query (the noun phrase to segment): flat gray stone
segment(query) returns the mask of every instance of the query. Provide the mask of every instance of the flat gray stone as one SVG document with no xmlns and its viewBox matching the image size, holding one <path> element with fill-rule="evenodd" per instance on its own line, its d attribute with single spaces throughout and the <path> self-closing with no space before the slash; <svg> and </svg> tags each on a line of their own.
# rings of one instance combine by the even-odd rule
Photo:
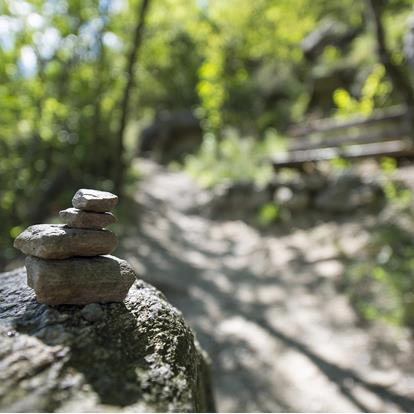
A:
<svg viewBox="0 0 414 414">
<path fill-rule="evenodd" d="M 16 238 L 14 242 L 14 247 L 20 250 L 25 254 L 47 259 L 63 259 L 78 256 L 95 256 L 113 253 L 117 245 L 117 238 L 114 233 L 108 230 L 76 229 L 58 224 L 40 224 L 29 227 Z"/>
<path fill-rule="evenodd" d="M 59 212 L 59 215 L 66 225 L 76 228 L 91 229 L 101 229 L 117 221 L 116 217 L 110 212 L 101 213 L 91 212 L 81 210 L 74 208 L 68 208 Z"/>
<path fill-rule="evenodd" d="M 201 348 L 182 316 L 157 289 L 137 278 L 123 303 L 101 304 L 103 318 L 93 324 L 84 319 L 84 307 L 72 305 L 51 307 L 37 302 L 33 290 L 26 286 L 26 272 L 23 267 L 8 273 L 0 273 L 0 349 L 1 355 L 0 384 L 0 412 L 198 412 L 214 412 L 214 405 L 209 368 Z"/>
<path fill-rule="evenodd" d="M 114 208 L 117 204 L 118 200 L 117 196 L 109 192 L 101 191 L 90 189 L 79 189 L 75 194 L 72 200 L 73 207 L 83 210 L 97 212 L 105 212 L 109 211 Z"/>
<path fill-rule="evenodd" d="M 119 302 L 123 301 L 136 278 L 136 274 L 127 262 L 116 257 L 107 255 L 90 258 L 72 258 L 64 260 L 43 260 L 29 255 L 26 259 L 27 279 L 28 285 L 34 289 L 38 302 L 50 305 L 73 304 L 82 304 Z"/>
</svg>

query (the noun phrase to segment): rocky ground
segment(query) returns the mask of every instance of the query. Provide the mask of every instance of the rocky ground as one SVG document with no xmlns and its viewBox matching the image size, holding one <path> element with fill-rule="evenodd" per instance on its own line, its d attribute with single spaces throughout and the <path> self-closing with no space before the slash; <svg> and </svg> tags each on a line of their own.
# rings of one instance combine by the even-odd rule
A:
<svg viewBox="0 0 414 414">
<path fill-rule="evenodd" d="M 369 228 L 377 219 L 374 213 L 347 214 L 339 220 L 325 220 L 311 226 L 293 227 L 288 231 L 276 227 L 264 234 L 241 220 L 207 218 L 197 206 L 205 204 L 210 195 L 202 191 L 185 174 L 168 172 L 149 162 L 138 161 L 144 176 L 131 203 L 127 208 L 130 222 L 125 229 L 117 254 L 130 262 L 143 277 L 163 291 L 171 302 L 180 309 L 211 357 L 218 409 L 222 412 L 285 411 L 331 411 L 335 412 L 414 411 L 414 357 L 412 341 L 408 332 L 391 328 L 381 324 L 362 325 L 350 303 L 340 288 L 345 266 L 343 255 L 357 254 L 369 237 Z"/>
</svg>

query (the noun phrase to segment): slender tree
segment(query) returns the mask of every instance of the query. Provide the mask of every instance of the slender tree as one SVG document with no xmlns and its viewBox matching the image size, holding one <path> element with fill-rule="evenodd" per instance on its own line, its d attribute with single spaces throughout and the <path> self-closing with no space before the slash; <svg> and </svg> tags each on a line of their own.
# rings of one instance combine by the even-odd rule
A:
<svg viewBox="0 0 414 414">
<path fill-rule="evenodd" d="M 93 129 L 90 145 L 91 150 L 95 151 L 100 148 L 100 142 L 102 145 L 103 136 L 101 123 L 102 119 L 102 108 L 101 103 L 104 93 L 104 81 L 106 60 L 104 43 L 103 39 L 110 20 L 109 13 L 111 5 L 111 0 L 105 0 L 100 8 L 100 15 L 101 27 L 97 34 L 96 43 L 95 48 L 96 46 L 97 59 L 95 67 L 95 77 L 94 88 L 95 92 L 94 109 L 93 121 L 94 131 Z M 103 154 L 99 157 L 95 157 L 92 161 L 92 171 L 95 175 L 102 173 L 103 167 L 103 160 L 109 158 Z"/>
<path fill-rule="evenodd" d="M 131 93 L 134 87 L 134 74 L 138 53 L 142 43 L 148 9 L 149 8 L 150 0 L 142 0 L 141 4 L 140 4 L 131 46 L 127 60 L 127 65 L 125 73 L 126 81 L 123 92 L 120 108 L 121 112 L 119 125 L 116 137 L 116 141 L 114 181 L 115 190 L 120 194 L 125 171 L 124 136 L 127 123 L 129 104 Z"/>
<path fill-rule="evenodd" d="M 410 114 L 414 107 L 414 89 L 407 74 L 402 67 L 394 63 L 386 43 L 386 36 L 382 20 L 382 16 L 385 4 L 385 0 L 366 0 L 373 25 L 376 42 L 377 55 L 386 70 L 395 89 L 402 97 L 405 103 L 409 108 Z"/>
</svg>

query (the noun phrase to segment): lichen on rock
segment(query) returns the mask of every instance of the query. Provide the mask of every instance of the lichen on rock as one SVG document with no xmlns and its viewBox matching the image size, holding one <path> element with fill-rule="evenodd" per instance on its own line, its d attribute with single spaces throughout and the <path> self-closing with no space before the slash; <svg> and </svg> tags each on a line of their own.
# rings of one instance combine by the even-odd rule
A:
<svg viewBox="0 0 414 414">
<path fill-rule="evenodd" d="M 84 317 L 83 306 L 67 305 L 52 307 L 38 303 L 32 290 L 26 286 L 26 271 L 22 268 L 11 272 L 0 274 L 0 358 L 2 367 L 0 371 L 0 411 L 93 411 L 192 412 L 215 411 L 208 366 L 204 354 L 179 311 L 170 305 L 159 291 L 142 281 L 136 280 L 124 302 L 101 305 L 103 314 L 97 321 L 89 321 Z"/>
</svg>

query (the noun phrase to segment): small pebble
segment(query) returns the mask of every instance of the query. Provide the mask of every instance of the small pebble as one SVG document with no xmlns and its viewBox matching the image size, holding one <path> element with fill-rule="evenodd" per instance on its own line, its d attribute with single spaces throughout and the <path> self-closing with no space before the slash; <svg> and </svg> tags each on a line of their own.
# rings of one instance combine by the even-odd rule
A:
<svg viewBox="0 0 414 414">
<path fill-rule="evenodd" d="M 111 213 L 107 212 L 103 213 L 97 213 L 84 211 L 74 208 L 69 208 L 59 212 L 59 215 L 66 225 L 73 228 L 92 229 L 101 229 L 106 227 L 111 224 L 115 223 L 117 221 L 115 216 Z"/>
<path fill-rule="evenodd" d="M 75 194 L 72 200 L 72 204 L 75 208 L 88 211 L 95 212 L 107 212 L 111 210 L 116 206 L 118 201 L 118 197 L 113 194 L 108 192 L 89 189 L 79 189 Z"/>
<path fill-rule="evenodd" d="M 87 321 L 94 322 L 98 321 L 102 319 L 104 315 L 104 313 L 100 305 L 96 303 L 86 305 L 82 310 L 81 313 L 83 318 L 87 320 Z"/>
</svg>

